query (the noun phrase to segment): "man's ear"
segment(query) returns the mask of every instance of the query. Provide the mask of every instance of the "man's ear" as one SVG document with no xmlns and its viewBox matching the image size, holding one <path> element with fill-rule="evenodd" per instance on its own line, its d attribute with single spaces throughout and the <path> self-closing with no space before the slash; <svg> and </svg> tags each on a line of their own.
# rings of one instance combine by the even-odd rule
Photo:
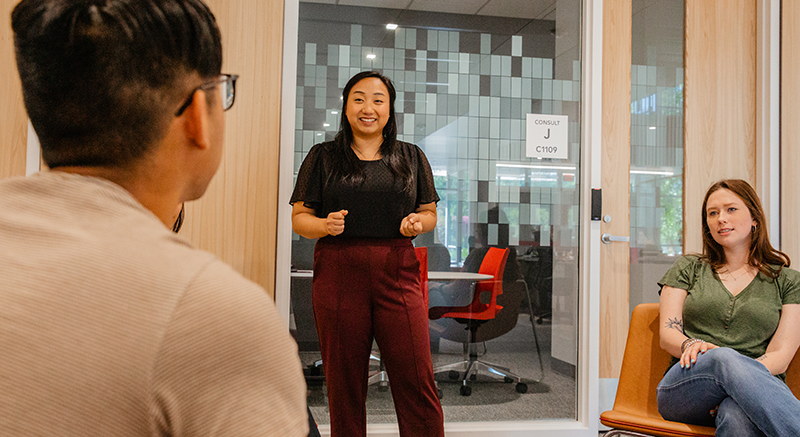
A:
<svg viewBox="0 0 800 437">
<path fill-rule="evenodd" d="M 196 91 L 194 95 L 191 103 L 186 109 L 182 115 L 184 118 L 184 128 L 188 139 L 196 146 L 202 149 L 208 148 L 210 144 L 208 132 L 209 122 L 208 106 L 205 93 L 202 89 Z"/>
</svg>

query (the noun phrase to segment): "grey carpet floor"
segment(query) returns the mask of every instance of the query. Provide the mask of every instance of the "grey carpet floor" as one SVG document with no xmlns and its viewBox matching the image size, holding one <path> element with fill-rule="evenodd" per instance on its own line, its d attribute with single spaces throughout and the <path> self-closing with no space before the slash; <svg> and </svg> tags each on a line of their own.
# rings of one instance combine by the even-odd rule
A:
<svg viewBox="0 0 800 437">
<path fill-rule="evenodd" d="M 506 367 L 521 376 L 528 385 L 528 393 L 517 393 L 513 384 L 499 382 L 494 378 L 482 375 L 472 382 L 472 396 L 459 395 L 460 382 L 450 380 L 445 372 L 435 377 L 443 395 L 441 401 L 446 422 L 511 421 L 554 419 L 574 419 L 576 415 L 576 386 L 574 378 L 555 371 L 550 367 L 550 326 L 548 322 L 537 326 L 544 367 L 543 378 L 536 358 L 530 320 L 527 315 L 521 313 L 516 328 L 504 335 L 486 343 L 486 348 L 479 344 L 480 359 Z M 368 423 L 395 423 L 396 419 L 390 391 L 374 385 L 369 387 L 367 399 Z M 321 424 L 329 423 L 326 389 L 322 386 L 309 386 L 308 403 L 317 422 Z M 439 352 L 433 355 L 434 366 L 461 361 L 463 350 L 462 344 L 441 340 Z M 319 358 L 319 353 L 303 352 L 300 356 L 304 366 L 312 363 Z M 373 362 L 374 371 L 378 370 L 377 362 Z M 542 378 L 538 384 L 532 380 Z"/>
</svg>

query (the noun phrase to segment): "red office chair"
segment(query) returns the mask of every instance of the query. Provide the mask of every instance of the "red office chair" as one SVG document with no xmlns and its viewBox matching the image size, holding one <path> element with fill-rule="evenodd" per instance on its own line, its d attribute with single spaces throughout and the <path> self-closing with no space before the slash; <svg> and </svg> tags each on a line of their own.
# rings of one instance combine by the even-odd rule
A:
<svg viewBox="0 0 800 437">
<path fill-rule="evenodd" d="M 435 368 L 433 373 L 439 373 L 447 371 L 452 379 L 458 379 L 460 371 L 464 371 L 460 393 L 464 396 L 469 396 L 472 390 L 467 382 L 482 369 L 487 371 L 491 374 L 503 376 L 506 382 L 517 381 L 516 388 L 517 392 L 522 393 L 527 392 L 527 384 L 523 383 L 520 377 L 512 372 L 507 368 L 478 360 L 477 352 L 474 346 L 478 341 L 478 331 L 481 325 L 490 320 L 494 319 L 503 307 L 497 304 L 497 297 L 503 293 L 503 275 L 509 253 L 509 249 L 489 248 L 480 266 L 479 273 L 493 275 L 492 279 L 480 281 L 476 284 L 475 291 L 472 302 L 468 305 L 460 307 L 434 307 L 429 309 L 429 318 L 433 320 L 445 317 L 454 319 L 458 322 L 465 325 L 470 332 L 468 356 L 463 361 Z M 484 297 L 488 293 L 488 300 Z"/>
<path fill-rule="evenodd" d="M 420 284 L 425 306 L 426 308 L 428 305 L 428 296 L 429 292 L 428 279 L 428 268 L 427 247 L 416 247 L 415 252 L 420 264 Z M 381 388 L 385 388 L 388 389 L 388 375 L 383 367 L 383 363 L 381 362 L 379 371 L 368 378 L 368 386 L 378 382 Z M 380 361 L 380 357 L 373 354 L 370 358 Z M 440 398 L 442 395 L 441 390 L 437 390 Z"/>
</svg>

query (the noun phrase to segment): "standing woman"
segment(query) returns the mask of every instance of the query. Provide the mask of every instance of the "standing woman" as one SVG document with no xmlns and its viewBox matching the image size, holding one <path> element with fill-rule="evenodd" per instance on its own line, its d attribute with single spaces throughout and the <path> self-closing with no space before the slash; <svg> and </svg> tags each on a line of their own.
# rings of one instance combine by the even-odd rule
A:
<svg viewBox="0 0 800 437">
<path fill-rule="evenodd" d="M 790 261 L 787 255 L 773 248 L 769 241 L 762 206 L 753 188 L 743 180 L 723 180 L 712 185 L 707 192 L 703 204 L 703 255 L 684 255 L 661 279 L 660 316 L 660 341 L 663 348 L 676 358 L 659 385 L 657 395 L 660 414 L 667 420 L 717 427 L 716 436 L 800 436 L 800 404 L 784 382 L 786 370 L 800 344 L 800 273 L 789 268 Z"/>
<path fill-rule="evenodd" d="M 343 105 L 340 129 L 333 141 L 314 145 L 300 168 L 291 202 L 293 231 L 307 238 L 318 238 L 314 256 L 313 303 L 327 383 L 332 437 L 366 437 L 366 402 L 369 359 L 373 338 L 377 341 L 389 378 L 401 436 L 443 436 L 443 417 L 433 377 L 427 310 L 419 285 L 419 264 L 410 238 L 434 229 L 437 221 L 436 204 L 438 200 L 429 163 L 417 146 L 397 140 L 397 127 L 394 106 L 396 93 L 391 80 L 376 71 L 358 73 L 349 80 L 343 91 Z"/>
</svg>

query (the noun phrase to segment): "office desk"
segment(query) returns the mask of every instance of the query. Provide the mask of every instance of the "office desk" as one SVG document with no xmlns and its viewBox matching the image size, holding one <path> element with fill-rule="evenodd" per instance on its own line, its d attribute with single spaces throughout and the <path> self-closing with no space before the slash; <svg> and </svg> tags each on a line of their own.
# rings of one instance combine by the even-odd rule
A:
<svg viewBox="0 0 800 437">
<path fill-rule="evenodd" d="M 493 275 L 477 273 L 452 271 L 428 271 L 428 281 L 470 280 L 477 281 L 492 279 Z M 298 278 L 313 278 L 313 270 L 298 270 L 291 272 L 290 276 Z"/>
<path fill-rule="evenodd" d="M 291 271 L 290 276 L 294 278 L 313 278 L 313 270 L 298 270 L 294 271 Z"/>
<path fill-rule="evenodd" d="M 488 274 L 474 273 L 470 272 L 448 271 L 428 271 L 428 281 L 435 281 L 458 280 L 469 280 L 478 281 L 491 279 L 495 276 Z"/>
</svg>

